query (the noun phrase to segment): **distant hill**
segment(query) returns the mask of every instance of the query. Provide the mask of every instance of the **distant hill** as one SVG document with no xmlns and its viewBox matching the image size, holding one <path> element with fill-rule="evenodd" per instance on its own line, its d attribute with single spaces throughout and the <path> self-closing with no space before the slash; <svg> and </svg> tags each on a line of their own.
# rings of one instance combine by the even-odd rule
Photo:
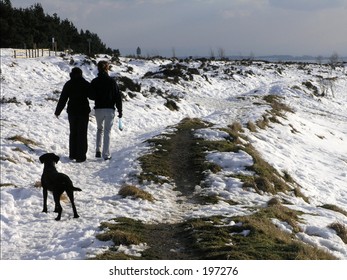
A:
<svg viewBox="0 0 347 280">
<path fill-rule="evenodd" d="M 119 54 L 119 50 L 113 50 L 107 47 L 96 34 L 89 31 L 78 30 L 71 21 L 67 19 L 61 20 L 57 14 L 49 15 L 45 13 L 42 7 L 39 3 L 33 5 L 28 8 L 13 8 L 10 0 L 0 0 L 0 32 L 1 36 L 0 45 L 1 48 L 53 48 L 53 40 L 56 45 L 58 50 L 63 50 L 70 49 L 75 52 L 84 53 L 105 53 L 110 54 L 115 53 Z M 88 41 L 90 43 L 90 49 Z"/>
</svg>

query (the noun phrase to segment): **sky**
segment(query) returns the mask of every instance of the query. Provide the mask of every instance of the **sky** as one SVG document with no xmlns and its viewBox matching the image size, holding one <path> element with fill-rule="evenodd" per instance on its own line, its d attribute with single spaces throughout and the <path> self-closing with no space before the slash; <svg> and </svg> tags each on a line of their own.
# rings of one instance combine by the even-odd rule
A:
<svg viewBox="0 0 347 280">
<path fill-rule="evenodd" d="M 213 54 L 217 56 L 222 50 L 225 55 L 257 56 L 266 55 L 300 55 L 327 56 L 336 53 L 340 56 L 347 56 L 347 0 L 58 0 L 10 0 L 14 8 L 26 8 L 36 3 L 40 3 L 46 13 L 51 15 L 55 13 L 62 19 L 68 19 L 79 29 L 87 30 L 98 35 L 107 46 L 113 49 L 119 49 L 122 55 L 135 54 L 138 45 L 141 49 L 142 55 L 183 56 L 209 56 Z"/>
</svg>

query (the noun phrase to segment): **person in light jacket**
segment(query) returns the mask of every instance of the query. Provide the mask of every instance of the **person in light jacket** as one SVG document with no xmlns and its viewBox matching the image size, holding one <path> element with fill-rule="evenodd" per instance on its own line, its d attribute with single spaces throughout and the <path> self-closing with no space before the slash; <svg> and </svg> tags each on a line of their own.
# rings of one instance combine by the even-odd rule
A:
<svg viewBox="0 0 347 280">
<path fill-rule="evenodd" d="M 107 61 L 98 61 L 98 75 L 91 83 L 91 94 L 90 99 L 94 100 L 95 104 L 95 115 L 97 124 L 96 147 L 96 157 L 103 157 L 105 161 L 111 159 L 110 148 L 110 138 L 115 116 L 115 109 L 117 108 L 119 118 L 122 118 L 122 100 L 118 85 L 115 79 L 109 76 L 108 72 L 109 68 L 109 65 Z"/>
<path fill-rule="evenodd" d="M 84 162 L 86 159 L 86 155 L 88 148 L 88 144 L 87 135 L 90 109 L 89 104 L 88 97 L 90 93 L 90 83 L 83 78 L 82 70 L 78 67 L 74 67 L 70 73 L 70 80 L 65 83 L 54 114 L 58 118 L 67 103 L 67 110 L 70 129 L 69 140 L 69 158 L 78 162 Z"/>
</svg>

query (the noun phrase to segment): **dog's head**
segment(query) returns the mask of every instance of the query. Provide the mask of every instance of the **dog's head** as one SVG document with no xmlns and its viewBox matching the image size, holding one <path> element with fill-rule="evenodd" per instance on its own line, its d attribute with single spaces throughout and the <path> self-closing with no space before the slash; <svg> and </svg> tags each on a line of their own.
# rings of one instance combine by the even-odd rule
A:
<svg viewBox="0 0 347 280">
<path fill-rule="evenodd" d="M 39 158 L 40 162 L 44 164 L 45 163 L 58 163 L 58 162 L 60 159 L 61 158 L 53 153 L 48 153 L 41 155 Z"/>
</svg>

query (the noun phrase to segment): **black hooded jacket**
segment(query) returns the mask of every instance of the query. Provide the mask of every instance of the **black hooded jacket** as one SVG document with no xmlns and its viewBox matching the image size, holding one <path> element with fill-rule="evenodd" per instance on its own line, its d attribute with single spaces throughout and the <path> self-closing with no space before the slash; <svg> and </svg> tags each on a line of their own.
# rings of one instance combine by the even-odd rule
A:
<svg viewBox="0 0 347 280">
<path fill-rule="evenodd" d="M 110 77 L 107 72 L 99 72 L 97 77 L 91 81 L 91 87 L 92 91 L 90 99 L 95 100 L 95 109 L 113 109 L 117 108 L 120 118 L 122 115 L 122 100 L 119 88 L 114 78 Z"/>
<path fill-rule="evenodd" d="M 67 113 L 73 115 L 87 115 L 91 112 L 88 99 L 90 92 L 90 83 L 82 77 L 77 77 L 71 76 L 71 79 L 65 83 L 56 108 L 55 115 L 59 116 L 68 101 Z"/>
</svg>

